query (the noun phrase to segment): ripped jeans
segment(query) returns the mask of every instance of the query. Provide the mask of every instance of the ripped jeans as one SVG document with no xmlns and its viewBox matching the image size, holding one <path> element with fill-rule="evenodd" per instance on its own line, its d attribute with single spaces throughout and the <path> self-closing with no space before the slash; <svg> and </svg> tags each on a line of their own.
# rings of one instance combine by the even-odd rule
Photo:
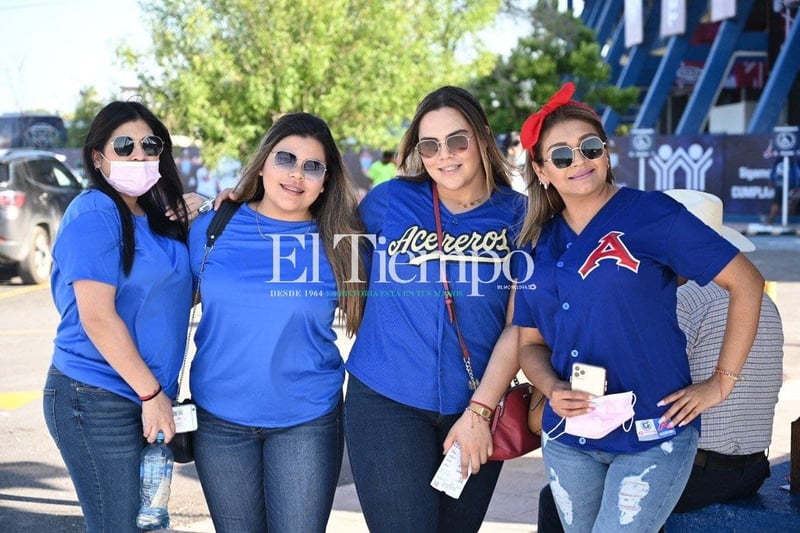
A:
<svg viewBox="0 0 800 533">
<path fill-rule="evenodd" d="M 616 454 L 594 451 L 583 451 L 552 440 L 545 442 L 542 450 L 550 485 L 564 530 L 568 532 L 657 532 L 666 521 L 680 497 L 690 475 L 699 437 L 696 429 L 689 427 L 679 433 L 672 439 L 635 454 Z"/>
</svg>

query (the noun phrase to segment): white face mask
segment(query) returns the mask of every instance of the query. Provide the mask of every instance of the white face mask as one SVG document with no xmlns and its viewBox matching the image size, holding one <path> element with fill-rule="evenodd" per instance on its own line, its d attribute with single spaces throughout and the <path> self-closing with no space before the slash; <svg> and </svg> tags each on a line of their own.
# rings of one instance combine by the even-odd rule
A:
<svg viewBox="0 0 800 533">
<path fill-rule="evenodd" d="M 110 175 L 106 176 L 98 166 L 98 169 L 108 181 L 115 190 L 122 194 L 133 197 L 138 197 L 144 194 L 160 180 L 159 161 L 111 161 L 107 159 L 101 153 L 101 156 L 109 162 L 110 168 Z"/>
</svg>

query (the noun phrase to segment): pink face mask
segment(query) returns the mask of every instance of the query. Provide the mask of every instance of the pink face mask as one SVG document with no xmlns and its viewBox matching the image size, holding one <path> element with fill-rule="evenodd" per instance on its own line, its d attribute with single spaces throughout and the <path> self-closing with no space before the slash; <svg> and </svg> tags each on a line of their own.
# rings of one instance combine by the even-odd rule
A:
<svg viewBox="0 0 800 533">
<path fill-rule="evenodd" d="M 109 176 L 104 176 L 108 180 L 112 187 L 120 193 L 132 197 L 138 197 L 144 194 L 160 180 L 159 161 L 109 161 L 110 167 Z"/>
<path fill-rule="evenodd" d="M 586 414 L 568 418 L 566 420 L 565 432 L 571 435 L 594 439 L 601 439 L 620 426 L 626 431 L 630 431 L 634 415 L 633 405 L 635 404 L 635 397 L 632 391 L 622 393 L 612 394 L 598 397 L 591 400 L 595 405 L 595 410 Z M 631 422 L 627 429 L 623 425 L 627 420 Z"/>
</svg>

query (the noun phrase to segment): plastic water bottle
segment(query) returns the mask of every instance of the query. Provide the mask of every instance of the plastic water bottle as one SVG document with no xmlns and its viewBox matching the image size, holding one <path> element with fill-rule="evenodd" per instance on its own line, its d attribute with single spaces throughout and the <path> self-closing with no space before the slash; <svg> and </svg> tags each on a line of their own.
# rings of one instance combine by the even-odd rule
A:
<svg viewBox="0 0 800 533">
<path fill-rule="evenodd" d="M 136 521 L 137 527 L 148 530 L 169 528 L 170 520 L 168 510 L 168 504 L 174 460 L 173 453 L 164 441 L 164 434 L 159 431 L 156 442 L 147 445 L 142 452 L 140 471 L 140 507 Z"/>
</svg>

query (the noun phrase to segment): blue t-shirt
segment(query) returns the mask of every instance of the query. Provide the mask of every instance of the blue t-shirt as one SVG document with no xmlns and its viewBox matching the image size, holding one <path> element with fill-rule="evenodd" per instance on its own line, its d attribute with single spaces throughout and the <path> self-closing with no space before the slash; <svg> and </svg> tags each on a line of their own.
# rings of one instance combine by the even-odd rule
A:
<svg viewBox="0 0 800 533">
<path fill-rule="evenodd" d="M 229 422 L 254 427 L 288 427 L 318 418 L 333 409 L 340 399 L 344 376 L 344 364 L 335 342 L 333 322 L 338 300 L 335 279 L 315 222 L 286 222 L 262 216 L 244 203 L 233 216 L 210 252 L 200 280 L 202 315 L 195 337 L 197 352 L 192 364 L 190 383 L 193 399 L 204 409 Z M 189 243 L 193 273 L 198 276 L 206 242 L 206 230 L 213 216 L 213 212 L 198 217 L 191 227 Z"/>
<path fill-rule="evenodd" d="M 403 404 L 444 414 L 456 414 L 464 409 L 472 393 L 468 387 L 468 378 L 454 323 L 450 322 L 442 291 L 439 259 L 430 259 L 417 264 L 412 260 L 438 251 L 430 181 L 419 183 L 404 179 L 392 179 L 371 190 L 359 206 L 368 233 L 376 237 L 371 257 L 370 280 L 364 317 L 347 362 L 348 371 L 375 391 Z M 504 327 L 513 270 L 511 257 L 525 214 L 525 197 L 503 186 L 484 203 L 467 212 L 452 215 L 440 201 L 445 254 L 463 259 L 443 261 L 454 297 L 457 319 L 468 347 L 475 377 L 481 379 L 493 347 Z"/>
<path fill-rule="evenodd" d="M 109 364 L 92 343 L 80 322 L 73 285 L 74 281 L 91 280 L 114 286 L 116 311 L 124 322 L 144 361 L 162 386 L 167 395 L 173 398 L 177 395 L 177 376 L 183 359 L 191 298 L 191 280 L 187 247 L 183 242 L 153 233 L 145 216 L 134 216 L 135 257 L 130 275 L 126 277 L 122 271 L 121 252 L 122 248 L 121 223 L 115 203 L 105 194 L 95 189 L 82 193 L 71 202 L 64 215 L 53 249 L 52 295 L 61 319 L 54 342 L 53 365 L 70 378 L 105 389 L 139 403 L 138 396 Z"/>
<path fill-rule="evenodd" d="M 573 362 L 591 364 L 606 368 L 608 394 L 632 391 L 636 394 L 635 420 L 660 418 L 668 408 L 655 405 L 665 396 L 691 384 L 684 333 L 678 327 L 676 312 L 676 273 L 703 285 L 712 280 L 739 251 L 673 199 L 661 193 L 622 188 L 602 208 L 578 236 L 573 232 L 560 214 L 544 226 L 533 255 L 535 270 L 529 284 L 518 287 L 515 301 L 514 324 L 538 329 L 552 350 L 551 362 L 560 379 L 569 381 Z M 639 442 L 634 427 L 629 433 L 619 428 L 602 439 L 583 439 L 565 433 L 558 438 L 559 442 L 584 449 L 620 453 L 636 452 L 658 444 L 658 440 Z M 543 418 L 544 431 L 551 431 L 561 420 L 547 403 Z M 700 417 L 691 423 L 700 431 Z"/>
</svg>

